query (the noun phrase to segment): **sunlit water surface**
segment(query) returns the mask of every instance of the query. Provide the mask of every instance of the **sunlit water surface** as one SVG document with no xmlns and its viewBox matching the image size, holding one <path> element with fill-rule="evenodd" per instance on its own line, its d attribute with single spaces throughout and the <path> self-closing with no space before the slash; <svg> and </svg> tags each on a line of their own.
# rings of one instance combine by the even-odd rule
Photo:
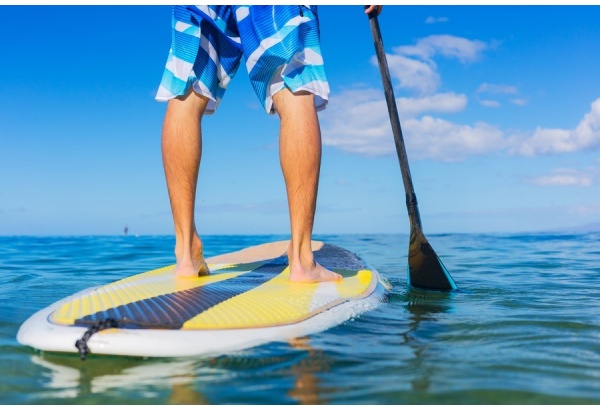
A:
<svg viewBox="0 0 600 410">
<path fill-rule="evenodd" d="M 16 343 L 17 329 L 30 315 L 54 302 L 83 289 L 173 263 L 171 236 L 109 237 L 0 237 L 0 404 L 377 404 L 599 404 L 600 396 L 600 233 L 583 234 L 455 235 L 427 235 L 430 242 L 448 268 L 461 291 L 445 293 L 408 290 L 406 285 L 408 236 L 401 235 L 322 236 L 315 238 L 344 247 L 358 254 L 390 281 L 392 288 L 387 301 L 378 308 L 327 331 L 285 343 L 273 343 L 215 358 L 151 359 L 93 356 L 83 363 L 76 355 L 38 352 Z M 281 236 L 208 236 L 204 237 L 207 257 L 270 241 L 287 239 Z"/>
</svg>

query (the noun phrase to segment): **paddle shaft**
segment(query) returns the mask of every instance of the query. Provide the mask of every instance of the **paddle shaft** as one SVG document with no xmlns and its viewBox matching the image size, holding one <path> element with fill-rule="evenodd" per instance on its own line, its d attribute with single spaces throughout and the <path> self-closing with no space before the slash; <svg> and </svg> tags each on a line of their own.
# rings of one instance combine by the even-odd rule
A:
<svg viewBox="0 0 600 410">
<path fill-rule="evenodd" d="M 416 195 L 415 194 L 410 171 L 398 113 L 386 56 L 384 49 L 377 16 L 375 11 L 369 14 L 369 19 L 379 65 L 389 115 L 397 153 L 399 160 L 406 196 L 406 201 L 411 227 L 417 231 L 422 233 L 422 228 Z"/>
<path fill-rule="evenodd" d="M 376 11 L 368 14 L 381 75 L 389 115 L 397 153 L 399 160 L 406 196 L 406 202 L 410 224 L 410 239 L 408 257 L 408 282 L 410 286 L 426 289 L 439 290 L 452 290 L 457 289 L 456 285 L 445 267 L 425 237 L 423 231 L 410 171 L 393 89 L 377 16 Z"/>
</svg>

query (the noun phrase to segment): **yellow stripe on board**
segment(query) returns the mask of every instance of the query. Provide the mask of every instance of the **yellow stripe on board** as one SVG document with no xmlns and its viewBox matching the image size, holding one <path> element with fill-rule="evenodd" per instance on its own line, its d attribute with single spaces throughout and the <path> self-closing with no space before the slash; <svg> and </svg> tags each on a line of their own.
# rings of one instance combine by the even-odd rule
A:
<svg viewBox="0 0 600 410">
<path fill-rule="evenodd" d="M 203 312 L 183 324 L 182 329 L 228 329 L 273 326 L 298 322 L 307 318 L 321 310 L 323 306 L 331 306 L 342 302 L 346 300 L 362 296 L 370 287 L 374 278 L 374 274 L 370 270 L 352 271 L 336 271 L 343 275 L 355 274 L 346 278 L 342 282 L 308 284 L 289 282 L 289 266 L 283 272 L 267 282 L 251 290 L 227 300 Z M 338 292 L 319 296 L 328 298 L 328 300 L 315 301 L 313 300 L 320 286 L 330 286 Z"/>
<path fill-rule="evenodd" d="M 235 267 L 235 265 L 226 264 L 209 265 L 209 269 L 214 269 L 211 275 L 192 278 L 183 278 L 175 277 L 173 273 L 174 265 L 135 275 L 98 288 L 62 305 L 49 318 L 54 323 L 64 325 L 73 325 L 77 319 L 113 308 L 146 299 L 191 289 L 226 280 L 249 272 L 263 265 L 264 261 L 249 263 L 240 265 L 241 271 L 216 274 L 220 270 Z"/>
<path fill-rule="evenodd" d="M 369 270 L 360 270 L 354 276 L 346 278 L 341 282 L 336 282 L 338 293 L 340 299 L 352 299 L 360 296 L 367 291 L 373 280 L 373 272 Z"/>
</svg>

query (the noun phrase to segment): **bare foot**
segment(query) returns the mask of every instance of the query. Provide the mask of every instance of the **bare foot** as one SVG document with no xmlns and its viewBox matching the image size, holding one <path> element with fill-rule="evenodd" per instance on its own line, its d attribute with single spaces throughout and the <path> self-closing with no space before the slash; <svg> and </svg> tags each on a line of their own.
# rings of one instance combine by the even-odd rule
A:
<svg viewBox="0 0 600 410">
<path fill-rule="evenodd" d="M 201 260 L 178 261 L 174 270 L 174 275 L 178 277 L 196 277 L 205 276 L 210 274 L 209 268 L 203 258 Z"/>
<path fill-rule="evenodd" d="M 288 249 L 288 258 L 290 269 L 290 281 L 293 282 L 307 283 L 326 282 L 340 281 L 344 279 L 342 276 L 321 266 L 320 264 L 316 263 L 312 257 L 298 258 L 293 260 L 291 257 L 291 251 Z"/>
<path fill-rule="evenodd" d="M 339 281 L 344 280 L 342 276 L 325 268 L 319 264 L 315 262 L 312 268 L 306 269 L 301 266 L 290 266 L 290 281 L 295 282 L 310 283 Z"/>
<path fill-rule="evenodd" d="M 174 271 L 174 275 L 178 277 L 196 277 L 208 275 L 211 273 L 204 259 L 203 252 L 203 246 L 201 240 L 196 236 L 192 242 L 192 247 L 191 251 L 185 252 L 184 249 L 180 249 L 176 244 L 176 258 L 177 262 Z"/>
</svg>

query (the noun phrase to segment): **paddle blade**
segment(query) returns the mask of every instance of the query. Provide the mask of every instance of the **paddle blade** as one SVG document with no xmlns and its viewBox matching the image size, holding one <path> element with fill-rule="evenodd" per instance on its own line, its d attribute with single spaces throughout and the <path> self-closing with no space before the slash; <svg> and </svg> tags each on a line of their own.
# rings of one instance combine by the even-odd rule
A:
<svg viewBox="0 0 600 410">
<path fill-rule="evenodd" d="M 408 272 L 408 285 L 414 287 L 424 289 L 445 291 L 456 290 L 457 287 L 454 281 L 434 250 L 428 242 L 423 233 L 413 228 L 411 231 L 408 260 L 409 267 Z"/>
</svg>

